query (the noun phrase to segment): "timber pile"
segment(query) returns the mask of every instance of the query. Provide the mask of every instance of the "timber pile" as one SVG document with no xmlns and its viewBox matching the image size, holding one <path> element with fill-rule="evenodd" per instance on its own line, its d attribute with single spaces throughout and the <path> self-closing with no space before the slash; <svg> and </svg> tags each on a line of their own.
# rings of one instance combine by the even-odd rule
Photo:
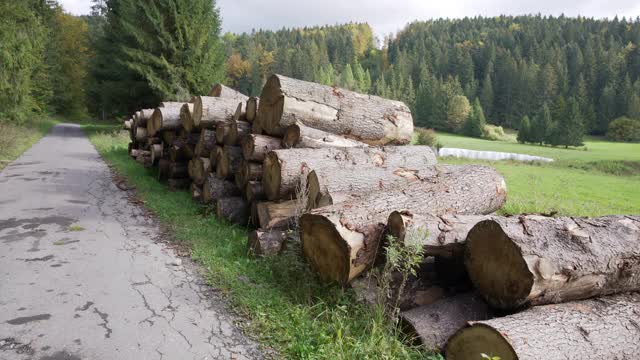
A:
<svg viewBox="0 0 640 360">
<path fill-rule="evenodd" d="M 504 217 L 494 215 L 507 200 L 505 179 L 491 167 L 473 165 L 440 165 L 431 147 L 407 145 L 414 129 L 410 111 L 403 103 L 275 75 L 266 82 L 260 97 L 249 97 L 222 85 L 216 85 L 207 96 L 194 96 L 189 103 L 163 102 L 158 108 L 138 110 L 124 125 L 131 138 L 129 154 L 146 167 L 157 167 L 159 176 L 173 188 L 190 189 L 193 199 L 213 209 L 217 217 L 252 228 L 247 241 L 249 254 L 270 257 L 299 242 L 304 256 L 322 279 L 352 286 L 363 300 L 380 302 L 375 276 L 361 276 L 384 267 L 386 246 L 393 240 L 397 246 L 415 246 L 422 250 L 423 264 L 407 279 L 394 272 L 382 300 L 400 307 L 400 325 L 414 341 L 432 349 L 445 351 L 448 359 L 479 359 L 482 353 L 506 359 L 565 359 L 640 358 L 635 340 L 640 339 L 640 295 L 632 293 L 640 290 L 640 216 L 611 216 L 596 218 L 554 217 L 531 215 Z"/>
</svg>

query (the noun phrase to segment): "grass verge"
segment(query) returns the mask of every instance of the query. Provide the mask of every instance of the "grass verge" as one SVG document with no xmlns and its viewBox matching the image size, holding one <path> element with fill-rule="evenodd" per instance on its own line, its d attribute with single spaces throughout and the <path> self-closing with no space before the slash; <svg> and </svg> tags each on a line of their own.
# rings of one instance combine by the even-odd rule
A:
<svg viewBox="0 0 640 360">
<path fill-rule="evenodd" d="M 47 117 L 39 117 L 20 124 L 7 121 L 0 120 L 0 171 L 6 167 L 9 163 L 17 158 L 45 135 L 48 133 L 52 126 L 58 123 L 57 120 Z"/>
<path fill-rule="evenodd" d="M 234 307 L 249 318 L 248 330 L 263 343 L 276 349 L 283 357 L 299 359 L 442 359 L 437 355 L 432 355 L 424 350 L 405 345 L 396 329 L 385 320 L 382 309 L 374 310 L 360 305 L 356 302 L 352 291 L 320 282 L 301 259 L 301 250 L 297 248 L 289 249 L 284 255 L 270 259 L 254 259 L 246 255 L 246 229 L 221 222 L 206 214 L 206 209 L 194 203 L 187 192 L 169 192 L 164 184 L 159 183 L 151 171 L 143 168 L 127 156 L 128 136 L 110 130 L 109 126 L 97 126 L 85 125 L 84 129 L 102 157 L 137 188 L 138 196 L 144 200 L 146 207 L 173 230 L 176 240 L 189 246 L 192 250 L 192 257 L 206 268 L 211 284 L 227 293 Z"/>
</svg>

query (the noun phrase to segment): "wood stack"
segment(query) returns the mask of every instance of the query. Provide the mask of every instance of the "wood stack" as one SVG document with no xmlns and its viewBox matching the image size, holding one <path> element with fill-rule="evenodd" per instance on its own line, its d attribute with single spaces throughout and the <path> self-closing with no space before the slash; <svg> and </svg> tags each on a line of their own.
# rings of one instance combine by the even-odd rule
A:
<svg viewBox="0 0 640 360">
<path fill-rule="evenodd" d="M 156 109 L 139 110 L 123 125 L 131 134 L 130 155 L 146 167 L 158 166 L 160 178 L 168 180 L 170 187 L 190 189 L 193 199 L 215 209 L 216 217 L 254 228 L 246 243 L 252 255 L 267 256 L 279 254 L 291 241 L 300 240 L 303 254 L 322 279 L 369 290 L 358 277 L 385 262 L 385 247 L 392 238 L 401 246 L 416 245 L 425 257 L 419 270 L 407 280 L 405 294 L 398 292 L 402 328 L 428 348 L 446 351 L 447 359 L 477 359 L 484 353 L 504 359 L 528 359 L 549 358 L 548 348 L 554 352 L 552 358 L 640 358 L 634 339 L 640 338 L 640 297 L 621 293 L 640 291 L 640 216 L 615 216 L 596 218 L 557 218 L 530 215 L 502 217 L 493 214 L 505 204 L 507 193 L 504 178 L 491 167 L 472 165 L 439 165 L 431 147 L 408 145 L 414 129 L 410 111 L 403 103 L 273 74 L 264 87 L 260 98 L 248 97 L 222 85 L 216 85 L 208 95 L 193 97 L 189 103 L 164 102 Z M 534 323 L 544 317 L 544 326 Z M 612 328 L 617 334 L 604 334 Z M 582 347 L 576 352 L 572 344 Z"/>
</svg>

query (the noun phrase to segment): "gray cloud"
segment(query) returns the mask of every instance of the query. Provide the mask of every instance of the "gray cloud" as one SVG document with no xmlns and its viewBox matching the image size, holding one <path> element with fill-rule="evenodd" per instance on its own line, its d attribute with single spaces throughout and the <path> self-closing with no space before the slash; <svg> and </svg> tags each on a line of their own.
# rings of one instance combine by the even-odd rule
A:
<svg viewBox="0 0 640 360">
<path fill-rule="evenodd" d="M 223 19 L 223 31 L 248 32 L 254 29 L 268 29 L 275 30 L 285 27 L 295 27 L 355 22 L 366 22 L 371 25 L 378 36 L 395 32 L 410 22 L 417 20 L 424 20 L 442 17 L 453 18 L 482 15 L 491 16 L 506 14 L 516 15 L 525 14 L 542 14 L 575 16 L 580 15 L 599 18 L 618 16 L 635 17 L 640 16 L 640 3 L 636 0 L 587 0 L 583 1 L 569 0 L 523 0 L 519 1 L 507 0 L 447 0 L 443 1 L 429 0 L 329 0 L 315 1 L 293 0 L 218 0 L 217 3 L 220 8 Z M 88 14 L 91 4 L 90 0 L 60 0 L 65 9 L 73 14 Z"/>
</svg>

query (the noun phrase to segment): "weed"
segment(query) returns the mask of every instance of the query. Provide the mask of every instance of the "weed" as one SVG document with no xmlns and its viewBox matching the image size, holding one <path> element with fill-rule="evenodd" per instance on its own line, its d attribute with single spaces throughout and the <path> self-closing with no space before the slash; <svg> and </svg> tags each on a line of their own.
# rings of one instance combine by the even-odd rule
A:
<svg viewBox="0 0 640 360">
<path fill-rule="evenodd" d="M 86 229 L 81 226 L 77 225 L 71 225 L 68 230 L 71 232 L 76 232 L 83 231 Z"/>
</svg>

